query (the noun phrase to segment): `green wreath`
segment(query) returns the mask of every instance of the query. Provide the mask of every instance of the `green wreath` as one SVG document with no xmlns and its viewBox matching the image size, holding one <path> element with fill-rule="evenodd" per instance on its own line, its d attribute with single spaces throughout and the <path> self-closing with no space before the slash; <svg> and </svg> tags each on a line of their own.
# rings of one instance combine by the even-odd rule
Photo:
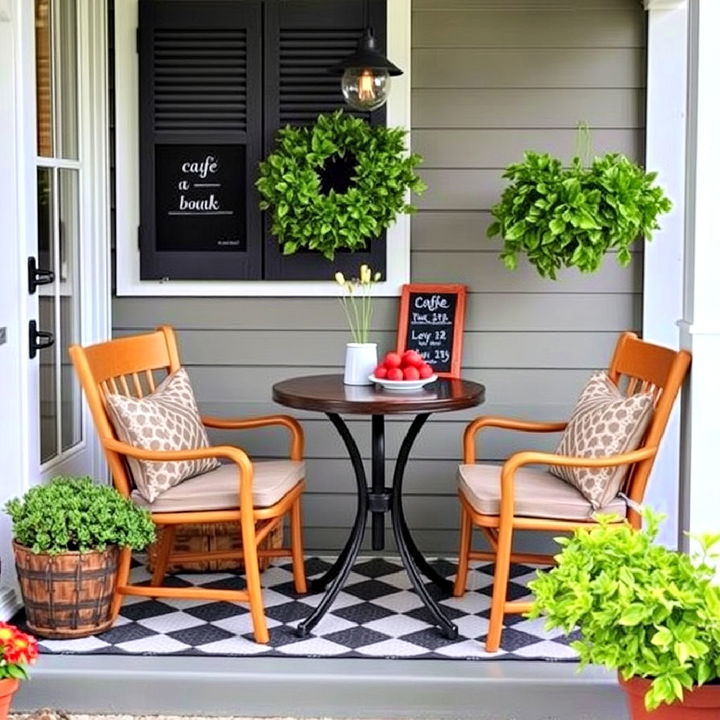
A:
<svg viewBox="0 0 720 720">
<path fill-rule="evenodd" d="M 256 185 L 263 198 L 260 208 L 271 212 L 271 229 L 281 246 L 284 254 L 292 254 L 301 248 L 318 251 L 331 261 L 338 249 L 356 250 L 365 248 L 368 240 L 376 237 L 393 223 L 399 213 L 412 213 L 416 209 L 406 202 L 407 190 L 420 194 L 426 187 L 414 170 L 421 161 L 419 154 L 407 154 L 404 141 L 407 130 L 374 125 L 339 110 L 332 114 L 319 115 L 315 124 L 309 127 L 286 127 L 278 132 L 277 148 L 260 165 Z"/>
</svg>

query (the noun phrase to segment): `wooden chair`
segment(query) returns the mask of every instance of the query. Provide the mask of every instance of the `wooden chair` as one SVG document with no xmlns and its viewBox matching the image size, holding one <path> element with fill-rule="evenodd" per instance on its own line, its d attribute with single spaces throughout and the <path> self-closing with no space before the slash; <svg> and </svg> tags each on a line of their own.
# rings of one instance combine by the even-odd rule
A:
<svg viewBox="0 0 720 720">
<path fill-rule="evenodd" d="M 654 395 L 654 411 L 641 446 L 636 450 L 622 454 L 594 458 L 572 457 L 537 451 L 521 451 L 510 456 L 502 466 L 474 466 L 485 473 L 483 486 L 493 505 L 491 512 L 479 512 L 461 488 L 459 492 L 461 507 L 461 524 L 458 569 L 453 594 L 459 598 L 465 592 L 469 560 L 492 560 L 495 564 L 489 628 L 485 650 L 495 652 L 499 647 L 505 613 L 528 612 L 531 602 L 507 601 L 507 587 L 511 562 L 542 564 L 553 564 L 553 558 L 547 555 L 512 552 L 513 531 L 520 530 L 567 532 L 596 525 L 589 512 L 587 519 L 573 519 L 548 517 L 545 511 L 540 518 L 532 514 L 532 498 L 528 498 L 528 485 L 522 480 L 540 476 L 540 471 L 522 470 L 527 465 L 560 465 L 576 467 L 602 467 L 630 465 L 623 489 L 628 502 L 620 498 L 612 505 L 620 507 L 624 517 L 618 519 L 618 524 L 627 519 L 634 528 L 640 528 L 641 518 L 638 509 L 642 502 L 650 473 L 673 405 L 690 363 L 690 354 L 685 351 L 675 351 L 639 340 L 635 334 L 626 332 L 619 337 L 608 371 L 610 379 L 620 388 L 626 382 L 625 394 L 652 391 Z M 476 435 L 481 429 L 491 427 L 528 432 L 560 432 L 568 423 L 545 423 L 487 416 L 477 418 L 466 427 L 464 434 L 464 464 L 476 464 Z M 471 541 L 473 526 L 478 526 L 492 547 L 490 552 L 473 551 Z M 553 482 L 558 484 L 556 489 L 565 494 L 574 490 L 561 479 L 543 472 L 541 482 L 552 492 Z M 580 503 L 585 500 L 577 493 Z"/>
<path fill-rule="evenodd" d="M 247 454 L 237 447 L 226 445 L 179 451 L 152 451 L 137 448 L 119 441 L 107 411 L 106 394 L 117 393 L 141 397 L 155 390 L 155 373 L 168 374 L 181 368 L 174 330 L 164 325 L 151 333 L 121 338 L 86 347 L 70 346 L 69 352 L 87 399 L 117 490 L 125 497 L 133 497 L 133 482 L 126 464 L 127 457 L 154 461 L 173 461 L 214 457 L 228 461 L 237 465 L 237 500 L 234 500 L 234 479 L 229 489 L 230 505 L 209 510 L 155 511 L 151 509 L 167 492 L 150 505 L 153 522 L 163 530 L 150 587 L 128 584 L 131 558 L 130 550 L 123 551 L 120 558 L 112 612 L 113 619 L 117 618 L 124 595 L 249 602 L 255 641 L 263 644 L 269 641 L 261 590 L 258 557 L 292 556 L 295 589 L 299 593 L 306 592 L 302 538 L 300 497 L 305 485 L 302 478 L 278 501 L 269 506 L 253 507 L 253 481 L 262 464 L 254 466 Z M 169 563 L 230 558 L 243 559 L 247 590 L 239 590 L 161 586 Z M 221 523 L 238 522 L 242 543 L 242 551 L 172 552 L 176 526 L 187 523 Z M 296 420 L 284 414 L 235 420 L 202 417 L 203 424 L 209 428 L 237 430 L 281 425 L 290 432 L 289 458 L 298 464 L 303 458 L 303 432 Z M 286 514 L 290 520 L 290 548 L 259 549 L 258 545 L 276 527 L 282 523 Z"/>
</svg>

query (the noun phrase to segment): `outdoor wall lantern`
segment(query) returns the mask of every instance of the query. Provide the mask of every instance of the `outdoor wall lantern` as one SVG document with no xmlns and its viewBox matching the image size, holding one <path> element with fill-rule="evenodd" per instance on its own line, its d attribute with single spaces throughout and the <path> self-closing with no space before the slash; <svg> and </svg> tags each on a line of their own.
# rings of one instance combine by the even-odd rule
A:
<svg viewBox="0 0 720 720">
<path fill-rule="evenodd" d="M 330 68 L 330 72 L 341 76 L 341 89 L 346 102 L 352 108 L 363 111 L 372 111 L 384 106 L 389 92 L 390 76 L 400 76 L 404 73 L 377 50 L 376 43 L 371 27 L 366 27 L 354 53 L 348 56 Z"/>
</svg>

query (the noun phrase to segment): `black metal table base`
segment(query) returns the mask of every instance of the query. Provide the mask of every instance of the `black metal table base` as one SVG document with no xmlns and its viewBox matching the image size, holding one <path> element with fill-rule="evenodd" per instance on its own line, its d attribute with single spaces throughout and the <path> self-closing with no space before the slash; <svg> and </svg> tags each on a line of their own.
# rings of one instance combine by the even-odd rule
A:
<svg viewBox="0 0 720 720">
<path fill-rule="evenodd" d="M 420 414 L 415 417 L 402 442 L 394 470 L 392 488 L 385 487 L 384 415 L 372 415 L 372 470 L 371 485 L 368 484 L 361 456 L 356 443 L 346 424 L 338 414 L 328 413 L 329 418 L 345 443 L 355 474 L 358 500 L 356 514 L 350 536 L 335 562 L 322 576 L 309 582 L 311 592 L 325 591 L 325 595 L 312 614 L 298 625 L 297 634 L 301 637 L 307 636 L 331 606 L 355 562 L 362 543 L 369 512 L 372 516 L 372 550 L 382 550 L 384 546 L 384 515 L 390 511 L 394 536 L 401 559 L 415 590 L 433 617 L 436 624 L 449 639 L 457 638 L 457 628 L 443 613 L 439 605 L 427 590 L 423 581 L 423 575 L 448 595 L 452 590 L 452 583 L 435 571 L 417 548 L 405 519 L 402 501 L 402 486 L 405 470 L 414 441 L 430 414 Z"/>
</svg>

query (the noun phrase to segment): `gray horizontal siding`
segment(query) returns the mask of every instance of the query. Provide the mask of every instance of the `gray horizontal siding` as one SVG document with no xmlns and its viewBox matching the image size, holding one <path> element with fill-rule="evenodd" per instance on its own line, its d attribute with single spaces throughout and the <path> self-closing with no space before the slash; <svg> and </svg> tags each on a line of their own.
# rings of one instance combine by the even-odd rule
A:
<svg viewBox="0 0 720 720">
<path fill-rule="evenodd" d="M 335 301 L 319 298 L 288 299 L 247 298 L 225 299 L 197 298 L 121 298 L 114 303 L 114 326 L 118 332 L 123 329 L 143 330 L 164 323 L 183 329 L 201 329 L 210 330 L 243 329 L 292 331 L 302 328 L 308 331 L 329 330 L 346 330 L 345 321 Z M 574 294 L 571 301 L 562 300 L 553 293 L 519 293 L 472 293 L 468 300 L 466 329 L 480 331 L 616 331 L 639 326 L 641 315 L 641 299 L 637 294 Z M 374 303 L 373 330 L 391 330 L 397 327 L 397 300 L 381 298 Z M 235 353 L 238 358 L 243 354 L 240 346 Z"/>
<path fill-rule="evenodd" d="M 306 331 L 298 330 L 279 333 L 269 330 L 180 330 L 179 337 L 184 364 L 195 366 L 229 366 L 250 367 L 268 364 L 268 358 L 283 359 L 282 366 L 290 368 L 316 365 L 329 357 L 336 359 L 345 337 L 345 331 L 328 330 L 313 332 L 313 344 L 306 343 Z M 467 331 L 464 337 L 463 368 L 527 368 L 527 358 L 531 357 L 535 368 L 571 368 L 584 369 L 602 366 L 610 356 L 616 337 L 616 333 L 556 332 L 539 333 L 521 332 L 487 332 Z M 396 335 L 394 330 L 375 331 L 373 336 L 381 348 L 389 348 L 394 344 Z M 133 331 L 121 331 L 117 334 L 127 334 Z M 287 352 L 288 347 L 294 348 L 292 353 Z M 242 353 L 238 357 L 238 348 L 242 348 Z"/>
<path fill-rule="evenodd" d="M 420 434 L 406 475 L 407 517 L 421 547 L 429 554 L 454 553 L 457 537 L 456 468 L 464 425 L 480 412 L 552 420 L 565 418 L 590 370 L 606 365 L 619 331 L 640 326 L 642 246 L 638 246 L 630 268 L 620 268 L 610 256 L 595 276 L 565 271 L 555 283 L 541 279 L 523 260 L 515 273 L 506 272 L 498 258 L 501 242 L 485 236 L 490 214 L 505 185 L 501 169 L 531 148 L 569 158 L 575 150 L 575 128 L 580 120 L 592 125 L 595 151 L 622 151 L 640 160 L 643 156 L 644 100 L 644 14 L 637 0 L 413 0 L 413 147 L 425 157 L 422 173 L 429 186 L 412 221 L 412 280 L 420 282 L 464 282 L 469 288 L 462 374 L 487 385 L 487 398 L 483 407 L 434 416 Z M 116 298 L 113 307 L 115 332 L 119 335 L 146 330 L 164 322 L 178 328 L 182 354 L 204 413 L 236 417 L 285 411 L 270 400 L 272 383 L 294 375 L 340 371 L 347 330 L 336 300 L 328 298 Z M 304 507 L 307 545 L 312 550 L 335 550 L 345 541 L 356 503 L 346 449 L 328 422 L 316 413 L 296 412 L 305 429 L 308 478 Z M 480 459 L 497 462 L 519 448 L 552 449 L 559 438 L 489 431 L 479 439 Z M 280 428 L 239 432 L 211 432 L 212 441 L 239 443 L 255 458 L 283 456 L 288 436 Z M 381 297 L 375 304 L 374 337 L 382 352 L 394 346 L 398 300 Z M 389 472 L 409 420 L 392 416 L 386 425 Z M 348 418 L 367 465 L 371 430 L 366 418 Z M 522 549 L 549 547 L 549 539 L 519 538 Z"/>
<path fill-rule="evenodd" d="M 432 21 L 416 22 L 413 26 L 413 48 L 520 48 L 581 48 L 643 48 L 645 41 L 642 25 L 636 22 L 637 12 L 626 3 L 624 8 L 609 13 L 603 9 L 575 9 L 571 12 L 535 5 L 521 12 L 509 12 L 505 9 L 498 10 L 469 6 L 452 8 L 447 4 L 436 3 L 432 9 Z M 416 10 L 422 9 L 422 4 L 415 3 Z"/>
<path fill-rule="evenodd" d="M 636 10 L 636 22 L 638 22 L 637 3 L 632 0 L 412 0 L 413 10 L 417 12 L 436 13 L 451 10 L 465 11 L 471 9 L 515 11 L 533 12 L 539 9 L 570 11 L 576 12 L 580 10 L 595 10 L 626 11 L 630 8 Z"/>
<path fill-rule="evenodd" d="M 417 49 L 412 52 L 413 71 L 412 82 L 414 88 L 603 88 L 607 87 L 638 88 L 644 86 L 644 50 L 639 48 L 506 48 L 449 48 Z"/>
<path fill-rule="evenodd" d="M 639 129 L 644 125 L 644 88 L 526 88 L 415 88 L 412 93 L 412 110 L 413 124 L 416 129 L 446 128 L 495 129 L 542 129 L 575 128 L 579 120 L 584 120 L 593 128 Z M 642 133 L 637 133 L 638 141 Z"/>
<path fill-rule="evenodd" d="M 416 130 L 413 136 L 413 148 L 424 157 L 423 168 L 430 169 L 494 168 L 503 170 L 508 164 L 522 160 L 524 151 L 548 152 L 568 160 L 576 153 L 576 139 L 577 133 L 575 129 L 456 129 L 446 129 L 441 132 L 433 130 Z M 594 149 L 596 153 L 619 152 L 635 157 L 640 155 L 641 139 L 634 128 L 595 130 L 592 135 Z M 586 119 L 578 115 L 577 121 Z"/>
</svg>

